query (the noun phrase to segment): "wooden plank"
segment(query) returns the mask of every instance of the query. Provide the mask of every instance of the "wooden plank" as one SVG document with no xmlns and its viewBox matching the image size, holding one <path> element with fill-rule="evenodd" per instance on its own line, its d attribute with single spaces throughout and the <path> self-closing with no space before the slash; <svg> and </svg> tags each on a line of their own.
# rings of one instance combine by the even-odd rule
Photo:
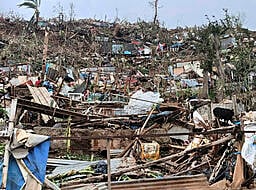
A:
<svg viewBox="0 0 256 190">
<path fill-rule="evenodd" d="M 40 87 L 40 92 L 42 96 L 43 96 L 46 101 L 48 106 L 54 107 L 58 107 L 56 102 L 55 101 L 50 95 L 46 88 L 42 87 L 41 89 Z"/>
<path fill-rule="evenodd" d="M 5 148 L 4 159 L 3 163 L 2 180 L 1 188 L 4 189 L 6 189 L 7 181 L 8 171 L 9 161 L 10 151 L 9 153 L 10 140 L 9 140 L 6 145 Z M 17 99 L 13 99 L 11 105 L 11 111 L 9 120 L 8 133 L 11 138 L 14 128 L 15 124 L 15 120 L 17 105 Z"/>
<path fill-rule="evenodd" d="M 36 103 L 41 103 L 40 99 L 39 98 L 34 90 L 31 86 L 27 85 L 28 88 L 31 93 L 33 98 Z"/>
<path fill-rule="evenodd" d="M 40 88 L 31 87 L 34 88 L 35 91 L 38 96 L 39 96 L 42 103 L 44 105 L 50 106 L 49 100 L 50 96 L 47 97 L 47 96 L 49 93 L 45 87 L 38 87 Z"/>
<path fill-rule="evenodd" d="M 40 88 L 44 88 L 45 87 L 40 87 L 37 89 L 36 89 L 33 87 L 31 87 L 34 91 L 37 96 L 38 96 L 40 100 L 41 101 L 36 103 L 41 103 L 41 104 L 49 106 L 48 102 L 49 101 L 45 99 L 47 98 L 45 98 L 43 93 L 41 93 Z"/>
<path fill-rule="evenodd" d="M 30 85 L 27 85 L 29 90 L 30 90 L 31 93 L 35 102 L 35 103 L 44 104 L 42 105 L 47 105 L 47 103 L 45 99 L 41 94 L 38 89 L 41 88 L 45 88 L 43 87 L 39 87 L 39 88 L 28 86 Z M 51 119 L 48 115 L 42 114 L 42 118 L 45 123 L 46 123 Z"/>
<path fill-rule="evenodd" d="M 37 112 L 49 115 L 51 115 L 55 114 L 56 117 L 62 118 L 66 118 L 70 116 L 81 119 L 85 119 L 87 116 L 87 115 L 80 113 L 63 109 L 59 108 L 54 108 L 54 109 L 48 106 L 40 104 L 23 99 L 18 99 L 18 104 L 19 106 L 24 108 L 25 109 L 33 111 L 37 111 Z"/>
<path fill-rule="evenodd" d="M 34 87 L 28 86 L 29 89 L 32 94 L 33 98 L 35 99 L 36 103 L 40 103 L 44 105 L 51 106 L 51 104 L 54 106 L 52 107 L 57 107 L 57 103 L 55 101 L 50 95 L 46 88 L 44 87 Z M 53 104 L 51 103 L 53 102 Z"/>
</svg>

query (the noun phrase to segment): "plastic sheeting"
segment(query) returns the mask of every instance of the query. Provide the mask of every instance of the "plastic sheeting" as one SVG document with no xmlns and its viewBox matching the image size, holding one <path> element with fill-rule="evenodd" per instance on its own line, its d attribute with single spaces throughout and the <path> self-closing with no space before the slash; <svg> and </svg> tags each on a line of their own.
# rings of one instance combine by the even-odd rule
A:
<svg viewBox="0 0 256 190">
<path fill-rule="evenodd" d="M 200 128 L 204 127 L 202 128 L 208 128 L 209 127 L 207 123 L 205 122 L 203 118 L 199 113 L 198 111 L 194 111 L 193 114 L 193 121 L 195 125 L 195 127 Z"/>
<path fill-rule="evenodd" d="M 41 186 L 44 182 L 46 172 L 46 168 L 50 143 L 49 137 L 45 140 L 41 138 L 40 139 L 40 135 L 37 137 L 38 143 L 34 142 L 35 146 L 30 149 L 29 149 L 28 153 L 24 154 L 25 157 L 22 159 L 15 159 L 13 155 L 11 154 L 9 158 L 8 174 L 7 179 L 7 185 L 6 190 L 16 190 L 23 189 L 27 190 L 31 188 L 32 183 L 33 185 L 36 183 L 38 183 L 37 188 L 32 190 L 42 189 L 41 188 Z M 2 182 L 2 171 L 0 171 L 0 178 Z M 37 136 L 34 134 L 31 134 L 32 139 L 33 138 Z M 27 169 L 32 173 L 31 177 L 30 174 L 26 171 Z M 25 166 L 22 165 L 21 162 L 24 163 Z M 24 145 L 24 149 L 28 149 L 25 147 Z M 0 169 L 2 170 L 2 166 Z M 23 151 L 20 152 L 23 153 Z M 36 182 L 34 183 L 32 181 Z M 28 139 L 27 142 L 28 144 Z M 43 142 L 41 141 L 44 140 Z M 3 164 L 2 162 L 1 165 Z"/>
<path fill-rule="evenodd" d="M 254 171 L 256 170 L 256 134 L 252 133 L 245 133 L 245 141 L 242 148 L 241 153 L 242 156 L 247 163 L 251 166 Z M 253 123 L 246 125 L 244 128 L 245 131 L 256 131 L 256 123 Z"/>
<path fill-rule="evenodd" d="M 8 173 L 7 182 L 6 190 L 17 190 L 22 189 L 25 183 L 25 181 L 22 174 L 20 169 L 17 163 L 15 158 L 12 156 L 10 156 L 9 161 Z M 2 170 L 1 172 L 1 179 L 2 177 Z"/>
<path fill-rule="evenodd" d="M 47 163 L 48 155 L 50 144 L 50 140 L 48 140 L 38 145 L 29 151 L 29 153 L 27 157 L 23 159 L 26 165 L 35 177 L 42 183 L 44 182 L 46 171 L 46 167 Z"/>
<path fill-rule="evenodd" d="M 73 92 L 74 91 L 74 87 L 73 86 L 69 86 L 65 83 L 64 82 L 60 92 L 61 95 L 68 96 L 68 94 L 69 92 Z"/>
<path fill-rule="evenodd" d="M 181 82 L 183 86 L 194 87 L 199 86 L 199 83 L 195 80 L 197 79 L 181 79 Z"/>
</svg>

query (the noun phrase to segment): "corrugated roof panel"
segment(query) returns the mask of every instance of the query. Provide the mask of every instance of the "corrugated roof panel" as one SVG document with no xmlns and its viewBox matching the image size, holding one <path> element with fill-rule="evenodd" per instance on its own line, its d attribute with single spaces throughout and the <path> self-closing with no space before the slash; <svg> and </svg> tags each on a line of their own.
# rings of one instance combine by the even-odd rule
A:
<svg viewBox="0 0 256 190">
<path fill-rule="evenodd" d="M 114 190 L 157 190 L 155 189 L 167 190 L 171 189 L 172 190 L 187 190 L 185 189 L 194 190 L 198 190 L 198 189 L 202 190 L 207 189 L 211 189 L 208 184 L 207 179 L 204 175 L 197 175 L 195 176 L 182 176 L 170 177 L 159 179 L 141 179 L 129 181 L 119 182 L 112 182 L 112 186 L 111 189 Z"/>
</svg>

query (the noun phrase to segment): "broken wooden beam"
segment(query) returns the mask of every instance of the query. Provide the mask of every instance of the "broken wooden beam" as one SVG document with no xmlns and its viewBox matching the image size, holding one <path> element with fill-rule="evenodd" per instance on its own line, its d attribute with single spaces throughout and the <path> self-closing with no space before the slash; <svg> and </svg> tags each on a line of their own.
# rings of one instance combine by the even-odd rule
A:
<svg viewBox="0 0 256 190">
<path fill-rule="evenodd" d="M 23 99 L 18 99 L 18 106 L 23 108 L 27 110 L 34 111 L 40 113 L 41 113 L 55 117 L 63 118 L 67 118 L 70 116 L 74 117 L 75 118 L 83 118 L 83 119 L 87 117 L 87 115 L 80 113 L 63 109 L 59 108 L 51 107 L 49 106 L 36 103 Z"/>
</svg>

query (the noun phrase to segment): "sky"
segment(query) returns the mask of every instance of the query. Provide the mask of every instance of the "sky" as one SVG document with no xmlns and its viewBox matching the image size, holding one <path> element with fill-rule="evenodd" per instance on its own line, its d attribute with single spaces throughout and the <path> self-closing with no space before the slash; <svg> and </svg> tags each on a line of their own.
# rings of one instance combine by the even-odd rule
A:
<svg viewBox="0 0 256 190">
<path fill-rule="evenodd" d="M 252 30 L 256 30 L 256 16 L 255 12 L 256 8 L 256 0 L 159 0 L 159 14 L 158 18 L 161 24 L 168 28 L 174 28 L 198 25 L 197 26 L 207 23 L 206 14 L 210 17 L 214 16 L 219 19 L 224 17 L 223 8 L 227 9 L 231 15 L 240 16 L 243 26 Z M 121 20 L 132 22 L 138 21 L 138 19 L 152 22 L 154 14 L 153 8 L 150 6 L 149 2 L 154 0 L 41 0 L 40 12 L 40 16 L 45 18 L 56 17 L 61 10 L 63 10 L 68 19 L 69 18 L 70 6 L 71 2 L 74 5 L 75 19 L 86 18 L 93 18 L 113 22 L 117 16 Z M 25 8 L 18 8 L 16 5 L 24 1 L 22 0 L 0 0 L 0 13 L 6 15 L 13 11 L 15 14 L 28 19 L 32 16 L 33 11 Z"/>
</svg>

